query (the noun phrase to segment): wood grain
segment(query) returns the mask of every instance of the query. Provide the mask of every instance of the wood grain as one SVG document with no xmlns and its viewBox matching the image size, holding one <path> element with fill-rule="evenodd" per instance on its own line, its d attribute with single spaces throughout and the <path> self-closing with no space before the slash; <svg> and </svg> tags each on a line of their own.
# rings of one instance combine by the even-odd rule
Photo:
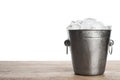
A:
<svg viewBox="0 0 120 80">
<path fill-rule="evenodd" d="M 107 63 L 106 70 L 104 74 L 105 75 L 97 76 L 84 76 L 74 75 L 73 68 L 72 70 L 72 65 L 70 61 L 69 62 L 65 61 L 0 61 L 0 80 L 120 80 L 120 61 L 108 61 Z"/>
</svg>

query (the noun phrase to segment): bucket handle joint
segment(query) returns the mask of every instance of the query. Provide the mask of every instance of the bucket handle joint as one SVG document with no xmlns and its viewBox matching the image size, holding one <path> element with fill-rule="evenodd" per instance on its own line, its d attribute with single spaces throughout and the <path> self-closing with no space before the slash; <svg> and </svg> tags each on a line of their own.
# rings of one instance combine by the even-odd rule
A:
<svg viewBox="0 0 120 80">
<path fill-rule="evenodd" d="M 70 45 L 70 40 L 68 39 L 64 41 L 64 45 L 66 46 L 66 54 L 68 54 L 68 48 Z"/>
<path fill-rule="evenodd" d="M 110 40 L 108 46 L 109 44 L 108 49 L 108 51 L 110 55 L 112 54 L 113 50 L 114 41 L 112 40 Z"/>
</svg>

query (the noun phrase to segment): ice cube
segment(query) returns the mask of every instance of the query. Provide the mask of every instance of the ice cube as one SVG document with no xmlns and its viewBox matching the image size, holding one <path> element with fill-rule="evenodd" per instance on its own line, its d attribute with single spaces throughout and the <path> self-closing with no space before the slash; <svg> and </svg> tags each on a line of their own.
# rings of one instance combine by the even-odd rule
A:
<svg viewBox="0 0 120 80">
<path fill-rule="evenodd" d="M 83 21 L 81 24 L 81 28 L 84 29 L 90 29 L 95 22 L 96 24 L 96 20 L 91 18 L 88 18 L 84 20 Z"/>
<path fill-rule="evenodd" d="M 71 24 L 66 28 L 69 29 L 80 29 L 80 21 L 72 21 Z"/>
</svg>

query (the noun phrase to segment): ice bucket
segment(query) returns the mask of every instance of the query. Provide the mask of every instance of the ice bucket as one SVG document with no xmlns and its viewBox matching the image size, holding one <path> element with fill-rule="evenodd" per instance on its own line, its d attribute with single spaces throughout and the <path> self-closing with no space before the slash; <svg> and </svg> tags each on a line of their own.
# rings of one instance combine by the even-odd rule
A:
<svg viewBox="0 0 120 80">
<path fill-rule="evenodd" d="M 111 55 L 112 51 L 112 45 L 114 44 L 113 40 L 110 40 L 110 36 L 111 30 L 68 30 L 69 35 L 69 39 L 65 40 L 64 44 L 65 44 L 68 49 L 68 45 L 69 46 L 71 50 L 72 60 L 73 65 L 74 73 L 78 75 L 100 75 L 104 73 L 106 64 L 107 57 L 108 51 Z M 67 51 L 68 53 L 68 50 Z"/>
</svg>

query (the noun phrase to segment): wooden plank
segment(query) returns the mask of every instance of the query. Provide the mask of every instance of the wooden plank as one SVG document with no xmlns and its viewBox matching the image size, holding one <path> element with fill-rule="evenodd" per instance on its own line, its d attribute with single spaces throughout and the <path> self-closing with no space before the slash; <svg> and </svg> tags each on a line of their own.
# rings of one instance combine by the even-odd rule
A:
<svg viewBox="0 0 120 80">
<path fill-rule="evenodd" d="M 105 75 L 97 76 L 84 76 L 74 75 L 74 74 L 71 62 L 69 61 L 0 61 L 0 80 L 27 80 L 25 79 L 30 80 L 120 80 L 120 61 L 108 61 L 107 63 L 106 70 L 104 74 Z"/>
</svg>

